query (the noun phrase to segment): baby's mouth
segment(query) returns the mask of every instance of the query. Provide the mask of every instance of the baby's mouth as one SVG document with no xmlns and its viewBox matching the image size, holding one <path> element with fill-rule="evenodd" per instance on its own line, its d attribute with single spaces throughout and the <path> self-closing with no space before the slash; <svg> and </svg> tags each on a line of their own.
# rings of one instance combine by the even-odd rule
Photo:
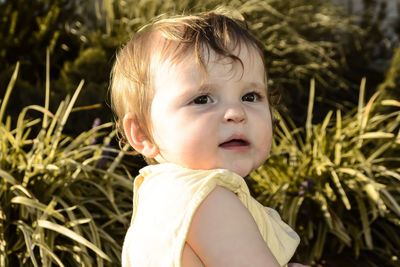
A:
<svg viewBox="0 0 400 267">
<path fill-rule="evenodd" d="M 232 139 L 230 140 L 229 140 L 220 144 L 219 147 L 226 148 L 244 147 L 246 147 L 250 145 L 250 144 L 247 140 L 241 139 Z"/>
</svg>

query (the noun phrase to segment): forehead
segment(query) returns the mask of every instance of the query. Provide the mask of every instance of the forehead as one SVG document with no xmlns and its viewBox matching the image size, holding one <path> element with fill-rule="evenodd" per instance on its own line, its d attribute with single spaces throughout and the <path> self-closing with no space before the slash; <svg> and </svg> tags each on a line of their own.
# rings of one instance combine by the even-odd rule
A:
<svg viewBox="0 0 400 267">
<path fill-rule="evenodd" d="M 240 78 L 241 77 L 250 72 L 265 78 L 264 62 L 260 50 L 251 45 L 242 43 L 238 45 L 230 52 L 233 57 L 219 54 L 217 52 L 206 46 L 202 46 L 200 59 L 196 57 L 196 54 L 189 50 L 184 52 L 187 52 L 178 56 L 172 52 L 166 53 L 166 52 L 155 55 L 152 61 L 153 68 L 153 78 L 156 80 L 161 75 L 168 73 L 172 79 L 173 76 L 182 76 L 182 74 L 189 75 L 190 76 L 185 78 L 201 77 L 204 80 L 217 77 L 220 75 L 226 76 L 228 74 L 234 76 L 239 72 L 241 72 Z M 169 44 L 160 43 L 160 45 L 167 46 L 168 50 L 177 50 L 178 44 L 168 42 Z M 160 50 L 166 50 L 165 48 Z"/>
<path fill-rule="evenodd" d="M 233 74 L 237 72 L 242 72 L 241 76 L 242 76 L 249 72 L 254 72 L 263 76 L 265 75 L 264 63 L 260 51 L 250 45 L 243 44 L 239 45 L 231 52 L 234 57 L 224 56 L 217 53 L 213 50 L 207 49 L 203 52 L 205 60 L 207 73 L 209 76 L 222 66 L 230 66 L 224 69 L 227 71 L 231 71 Z"/>
</svg>

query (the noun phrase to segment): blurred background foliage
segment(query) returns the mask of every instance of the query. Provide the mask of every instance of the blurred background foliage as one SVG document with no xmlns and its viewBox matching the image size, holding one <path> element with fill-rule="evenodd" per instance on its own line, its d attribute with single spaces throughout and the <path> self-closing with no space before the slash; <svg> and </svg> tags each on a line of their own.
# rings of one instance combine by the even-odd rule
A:
<svg viewBox="0 0 400 267">
<path fill-rule="evenodd" d="M 317 266 L 400 266 L 398 255 L 400 228 L 400 177 L 399 173 L 400 69 L 400 4 L 390 0 L 232 0 L 179 0 L 175 1 L 137 0 L 0 0 L 0 194 L 1 198 L 0 221 L 0 266 L 120 266 L 120 251 L 123 237 L 130 221 L 132 178 L 145 163 L 141 158 L 132 158 L 117 150 L 111 125 L 112 117 L 107 98 L 109 74 L 116 50 L 131 37 L 135 31 L 154 17 L 164 14 L 177 14 L 210 10 L 222 5 L 244 15 L 250 28 L 263 43 L 271 90 L 277 90 L 282 96 L 277 109 L 278 124 L 271 159 L 247 179 L 253 194 L 264 204 L 278 209 L 284 218 L 300 233 L 303 242 L 296 256 L 297 260 Z M 68 236 L 68 230 L 76 234 Z"/>
<path fill-rule="evenodd" d="M 12 91 L 15 87 L 19 68 L 18 63 L 0 106 L 0 196 L 1 200 L 0 213 L 0 266 L 111 266 L 120 261 L 121 246 L 125 230 L 129 226 L 131 202 L 131 186 L 128 173 L 121 168 L 119 152 L 109 146 L 112 136 L 111 123 L 99 125 L 74 137 L 63 134 L 63 129 L 84 83 L 80 83 L 73 96 L 63 100 L 55 113 L 51 113 L 47 106 L 31 105 L 24 107 L 16 119 L 16 127 L 11 126 L 11 117 L 5 113 Z M 45 97 L 49 99 L 48 89 Z"/>
<path fill-rule="evenodd" d="M 321 124 L 312 124 L 315 83 L 312 81 L 308 111 L 308 116 L 304 127 L 296 128 L 290 119 L 282 119 L 276 130 L 273 153 L 266 164 L 251 174 L 251 187 L 260 202 L 277 209 L 285 220 L 296 229 L 302 238 L 302 242 L 297 252 L 298 261 L 311 263 L 315 266 L 399 266 L 398 249 L 400 245 L 399 233 L 400 229 L 400 147 L 400 101 L 390 98 L 382 91 L 378 91 L 364 104 L 365 80 L 362 81 L 358 107 L 345 115 L 339 109 L 330 111 Z"/>
<path fill-rule="evenodd" d="M 21 0 L 0 2 L 0 13 L 2 20 L 0 27 L 0 63 L 2 67 L 0 71 L 0 87 L 3 93 L 7 79 L 10 75 L 17 60 L 21 62 L 21 70 L 18 82 L 19 93 L 13 96 L 10 112 L 18 113 L 26 104 L 41 103 L 44 94 L 38 89 L 43 87 L 45 50 L 49 48 L 51 53 L 52 107 L 54 110 L 66 94 L 71 94 L 81 79 L 86 79 L 86 86 L 77 104 L 82 105 L 92 105 L 97 102 L 101 107 L 79 115 L 70 115 L 75 127 L 66 129 L 74 133 L 90 128 L 94 119 L 100 117 L 103 122 L 112 120 L 106 101 L 109 73 L 115 52 L 135 31 L 152 18 L 161 14 L 172 14 L 210 10 L 222 4 L 243 14 L 252 30 L 264 44 L 270 87 L 279 90 L 283 97 L 280 109 L 290 114 L 296 124 L 304 123 L 309 79 L 315 78 L 317 83 L 316 102 L 317 115 L 313 117 L 320 121 L 331 108 L 349 110 L 357 101 L 357 88 L 362 77 L 368 76 L 367 94 L 371 95 L 375 87 L 383 80 L 384 74 L 391 57 L 396 33 L 391 33 L 392 39 L 386 36 L 382 25 L 385 18 L 384 8 L 376 15 L 379 6 L 369 6 L 361 15 L 356 18 L 348 15 L 343 8 L 328 1 L 314 0 L 309 1 L 299 0 L 286 1 L 278 0 L 227 1 L 223 0 L 208 0 L 204 1 L 190 0 L 171 1 L 127 0 L 123 1 L 41 0 L 28 2 Z"/>
</svg>

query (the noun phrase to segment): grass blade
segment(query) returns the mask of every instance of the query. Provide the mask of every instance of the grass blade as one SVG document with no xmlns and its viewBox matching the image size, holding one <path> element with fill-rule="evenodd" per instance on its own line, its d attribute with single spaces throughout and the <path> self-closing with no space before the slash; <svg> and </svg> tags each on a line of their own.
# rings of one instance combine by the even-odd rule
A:
<svg viewBox="0 0 400 267">
<path fill-rule="evenodd" d="M 11 199 L 11 203 L 24 205 L 28 207 L 34 208 L 40 210 L 44 212 L 46 212 L 50 215 L 58 219 L 63 222 L 65 221 L 65 219 L 63 215 L 57 211 L 53 209 L 47 209 L 48 206 L 45 205 L 36 200 L 21 196 L 17 196 Z"/>
<path fill-rule="evenodd" d="M 315 93 L 315 81 L 316 80 L 312 79 L 310 85 L 310 92 L 308 106 L 307 112 L 306 127 L 306 136 L 307 140 L 310 140 L 312 133 L 312 117 L 314 101 Z"/>
<path fill-rule="evenodd" d="M 340 182 L 339 176 L 337 174 L 334 170 L 331 170 L 331 177 L 335 185 L 338 190 L 341 197 L 342 201 L 344 205 L 347 210 L 351 210 L 351 207 L 350 202 Z"/>
<path fill-rule="evenodd" d="M 53 261 L 59 265 L 57 266 L 63 267 L 65 266 L 60 259 L 50 248 L 43 243 L 37 243 L 36 245 L 39 247 L 48 254 Z"/>
<path fill-rule="evenodd" d="M 6 107 L 8 103 L 9 98 L 13 89 L 18 75 L 20 65 L 18 61 L 17 63 L 9 83 L 7 87 L 5 95 L 0 107 L 0 124 L 3 120 L 3 119 L 5 112 Z"/>
<path fill-rule="evenodd" d="M 0 177 L 2 177 L 7 182 L 13 185 L 16 185 L 17 183 L 16 179 L 7 172 L 1 169 L 0 170 Z"/>
<path fill-rule="evenodd" d="M 65 227 L 46 220 L 38 220 L 38 226 L 44 228 L 54 231 L 71 239 L 87 247 L 93 251 L 98 255 L 104 259 L 111 262 L 111 260 L 105 253 L 92 243 L 83 237 L 77 234 L 69 229 Z"/>
<path fill-rule="evenodd" d="M 45 90 L 45 104 L 44 109 L 49 110 L 50 89 L 50 55 L 49 48 L 47 48 L 46 51 L 46 71 Z M 46 129 L 48 125 L 48 118 L 46 113 L 44 113 L 43 119 L 42 128 Z"/>
<path fill-rule="evenodd" d="M 32 242 L 31 235 L 32 237 L 32 229 L 22 221 L 18 221 L 17 224 L 18 229 L 20 229 L 24 236 L 24 239 L 26 244 L 26 248 L 29 255 L 32 263 L 34 266 L 35 267 L 39 267 L 35 256 L 33 251 L 34 245 Z"/>
<path fill-rule="evenodd" d="M 366 244 L 369 249 L 373 249 L 373 245 L 372 238 L 371 234 L 370 223 L 368 219 L 368 215 L 367 210 L 363 201 L 358 196 L 354 199 L 356 199 L 359 210 L 359 212 L 361 220 L 363 232 L 362 233 L 364 237 Z"/>
<path fill-rule="evenodd" d="M 395 136 L 395 135 L 391 133 L 381 132 L 370 132 L 362 134 L 358 137 L 361 139 L 379 139 L 394 138 Z"/>
</svg>

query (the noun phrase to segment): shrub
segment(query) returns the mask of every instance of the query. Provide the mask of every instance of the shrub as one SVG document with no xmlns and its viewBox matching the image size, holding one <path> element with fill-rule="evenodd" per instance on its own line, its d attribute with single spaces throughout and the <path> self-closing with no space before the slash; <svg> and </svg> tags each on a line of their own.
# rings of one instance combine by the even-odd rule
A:
<svg viewBox="0 0 400 267">
<path fill-rule="evenodd" d="M 115 50 L 142 26 L 156 16 L 164 14 L 177 14 L 210 10 L 222 5 L 242 13 L 248 22 L 249 26 L 263 42 L 271 86 L 281 89 L 285 95 L 291 96 L 283 98 L 287 108 L 297 117 L 296 122 L 303 120 L 303 106 L 298 103 L 304 103 L 309 79 L 314 77 L 319 84 L 319 92 L 321 101 L 334 89 L 350 86 L 339 72 L 348 72 L 345 62 L 346 54 L 358 55 L 357 45 L 359 45 L 360 32 L 349 17 L 328 1 L 316 0 L 283 0 L 221 1 L 213 0 L 199 1 L 195 0 L 161 1 L 136 0 L 118 1 L 109 0 L 105 1 L 59 0 L 55 1 L 43 0 L 32 1 L 9 0 L 0 2 L 0 14 L 4 18 L 0 26 L 0 38 L 5 39 L 0 44 L 0 63 L 5 67 L 0 72 L 0 93 L 9 76 L 16 61 L 21 61 L 21 72 L 18 87 L 23 87 L 29 97 L 13 96 L 14 105 L 8 109 L 16 114 L 25 106 L 40 101 L 43 96 L 41 90 L 45 65 L 41 59 L 45 56 L 45 48 L 49 46 L 52 56 L 52 102 L 50 109 L 56 108 L 66 92 L 71 94 L 81 79 L 85 79 L 87 87 L 78 100 L 82 103 L 99 103 L 102 109 L 92 110 L 78 120 L 73 117 L 75 129 L 66 129 L 72 132 L 77 133 L 88 128 L 96 117 L 101 117 L 103 122 L 111 119 L 105 101 L 111 64 Z M 341 90 L 342 95 L 346 95 L 347 100 L 352 101 L 353 91 Z M 326 107 L 326 102 L 320 108 Z"/>
<path fill-rule="evenodd" d="M 277 0 L 225 1 L 208 0 L 200 2 L 196 0 L 162 1 L 140 1 L 128 0 L 123 2 L 109 0 L 105 6 L 104 24 L 109 25 L 109 33 L 100 37 L 125 41 L 142 26 L 157 16 L 212 10 L 220 6 L 226 7 L 235 16 L 237 11 L 243 14 L 250 28 L 263 43 L 267 70 L 269 77 L 269 87 L 279 89 L 284 96 L 282 108 L 290 111 L 297 123 L 304 121 L 304 104 L 307 100 L 308 81 L 314 77 L 319 85 L 317 102 L 324 102 L 318 107 L 322 114 L 327 113 L 326 107 L 331 105 L 348 107 L 348 102 L 357 101 L 356 93 L 352 90 L 345 90 L 351 88 L 351 83 L 340 74 L 349 72 L 346 60 L 347 56 L 358 55 L 360 46 L 362 46 L 362 31 L 344 11 L 329 1 L 313 0 Z M 340 90 L 341 102 L 336 97 L 335 90 Z M 325 102 L 327 95 L 331 95 L 330 102 Z M 99 43 L 97 39 L 92 40 L 94 44 Z"/>
<path fill-rule="evenodd" d="M 43 98 L 44 94 L 39 88 L 43 88 L 44 84 L 44 76 L 46 64 L 43 59 L 46 54 L 46 47 L 52 55 L 52 78 L 57 77 L 60 69 L 63 67 L 64 62 L 77 57 L 80 45 L 80 41 L 79 37 L 72 35 L 68 30 L 68 24 L 73 24 L 77 19 L 75 15 L 76 4 L 71 4 L 72 1 L 56 0 L 40 0 L 36 1 L 12 0 L 0 1 L 0 15 L 2 19 L 0 23 L 0 64 L 2 67 L 0 71 L 0 95 L 3 95 L 9 78 L 13 72 L 15 63 L 20 62 L 20 72 L 18 82 L 18 88 L 23 89 L 25 93 L 20 95 L 13 95 L 11 100 L 13 105 L 9 107 L 9 113 L 16 114 L 24 107 L 31 104 L 38 103 Z"/>
<path fill-rule="evenodd" d="M 49 77 L 46 82 L 46 99 L 44 107 L 37 105 L 26 106 L 20 113 L 14 128 L 10 116 L 5 116 L 6 106 L 17 77 L 19 66 L 18 63 L 0 106 L 0 195 L 1 199 L 0 214 L 0 266 L 119 266 L 122 241 L 130 222 L 132 199 L 132 181 L 120 162 L 124 151 L 119 152 L 108 146 L 115 133 L 110 130 L 111 124 L 101 124 L 72 138 L 62 132 L 79 93 L 83 86 L 82 81 L 72 97 L 68 97 L 61 102 L 55 114 L 49 112 Z"/>
<path fill-rule="evenodd" d="M 382 92 L 376 93 L 364 106 L 365 79 L 361 86 L 358 110 L 344 115 L 338 109 L 334 120 L 333 112 L 329 112 L 321 124 L 312 125 L 312 111 L 314 92 L 314 82 L 311 87 L 307 121 L 305 127 L 297 129 L 291 124 L 289 119 L 281 120 L 276 131 L 273 153 L 266 164 L 250 175 L 254 183 L 252 187 L 259 201 L 278 210 L 284 219 L 300 234 L 302 241 L 297 256 L 299 260 L 308 262 L 316 266 L 399 266 L 398 249 L 400 245 L 400 177 L 399 173 L 400 151 L 400 102 L 386 97 Z"/>
</svg>

